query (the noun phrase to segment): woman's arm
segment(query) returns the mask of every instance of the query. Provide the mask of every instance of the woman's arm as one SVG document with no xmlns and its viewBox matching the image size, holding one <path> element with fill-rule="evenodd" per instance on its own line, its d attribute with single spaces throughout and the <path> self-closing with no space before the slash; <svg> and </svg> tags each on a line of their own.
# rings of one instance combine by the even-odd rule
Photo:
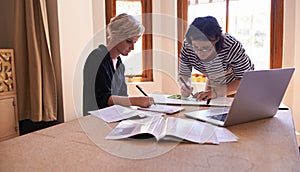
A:
<svg viewBox="0 0 300 172">
<path fill-rule="evenodd" d="M 218 97 L 219 96 L 232 95 L 236 93 L 240 83 L 241 79 L 236 79 L 226 85 L 219 87 L 215 88 L 215 91 Z"/>
<path fill-rule="evenodd" d="M 188 97 L 192 94 L 193 90 L 193 87 L 191 87 L 191 77 L 186 76 L 182 75 L 178 75 L 178 82 L 181 83 L 181 87 L 180 91 L 182 96 L 184 97 Z M 182 79 L 182 80 L 180 79 L 181 77 Z M 183 82 L 184 80 L 185 84 Z"/>
</svg>

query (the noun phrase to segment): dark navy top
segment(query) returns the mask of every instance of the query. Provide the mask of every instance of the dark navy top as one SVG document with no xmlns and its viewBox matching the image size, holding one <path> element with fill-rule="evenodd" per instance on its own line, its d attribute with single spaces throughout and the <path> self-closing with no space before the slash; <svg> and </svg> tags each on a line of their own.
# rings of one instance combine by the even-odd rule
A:
<svg viewBox="0 0 300 172">
<path fill-rule="evenodd" d="M 83 102 L 83 114 L 86 116 L 88 111 L 94 110 L 102 108 L 108 107 L 108 100 L 111 95 L 128 96 L 127 91 L 127 85 L 125 79 L 125 67 L 120 57 L 117 58 L 117 63 L 116 70 L 114 69 L 112 60 L 109 53 L 107 49 L 104 45 L 100 45 L 97 49 L 93 50 L 89 55 L 86 61 L 84 68 L 84 79 Z"/>
</svg>

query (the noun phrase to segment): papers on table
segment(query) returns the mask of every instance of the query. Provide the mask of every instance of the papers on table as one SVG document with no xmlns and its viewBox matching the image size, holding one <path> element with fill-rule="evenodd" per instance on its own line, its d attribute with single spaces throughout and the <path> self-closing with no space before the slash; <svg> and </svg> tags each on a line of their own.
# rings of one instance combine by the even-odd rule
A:
<svg viewBox="0 0 300 172">
<path fill-rule="evenodd" d="M 238 139 L 235 135 L 225 128 L 218 127 L 210 124 L 190 119 L 184 119 L 175 117 L 171 117 L 165 118 L 161 116 L 155 116 L 146 118 L 133 120 L 126 120 L 119 123 L 106 137 L 106 139 L 122 139 L 141 134 L 151 134 L 155 137 L 157 141 L 162 140 L 168 140 L 179 141 L 183 140 L 201 144 L 207 143 L 212 144 L 218 144 L 221 142 L 234 142 Z"/>
<path fill-rule="evenodd" d="M 156 104 L 160 104 L 177 105 L 193 105 L 204 106 L 208 106 L 206 103 L 208 102 L 206 101 L 196 101 L 196 99 L 190 97 L 182 99 L 171 98 L 167 98 L 172 95 L 153 94 L 150 96 L 153 97 Z M 233 99 L 233 97 L 219 97 L 215 99 L 211 99 L 209 106 L 221 106 L 222 107 L 227 106 L 231 106 Z"/>
<path fill-rule="evenodd" d="M 134 109 L 130 107 L 125 107 L 118 105 L 114 105 L 109 107 L 93 111 L 89 111 L 89 113 L 109 123 L 112 122 L 122 121 L 106 136 L 106 139 L 122 139 L 141 134 L 150 134 L 154 136 L 157 141 L 162 140 L 183 141 L 187 141 L 202 144 L 218 144 L 221 142 L 234 142 L 238 140 L 238 138 L 226 128 L 219 127 L 211 124 L 192 119 L 184 118 L 172 117 L 162 117 L 166 113 L 175 113 L 178 111 L 183 110 L 183 107 L 179 106 L 175 106 L 157 105 L 153 107 L 147 108 L 142 108 Z M 166 112 L 162 113 L 154 112 L 152 111 Z M 144 110 L 137 110 L 142 109 Z M 132 118 L 137 117 L 139 118 Z"/>
<path fill-rule="evenodd" d="M 125 107 L 118 105 L 114 105 L 109 107 L 93 111 L 89 111 L 89 113 L 107 122 L 115 122 L 137 116 L 141 117 L 158 115 L 159 116 L 165 115 L 161 113 L 170 114 L 176 113 L 184 109 L 184 107 L 175 106 L 161 105 L 153 105 L 148 108 L 143 108 L 139 107 L 136 109 Z"/>
<path fill-rule="evenodd" d="M 153 113 L 149 112 L 141 111 L 127 107 L 125 107 L 118 105 L 114 105 L 106 108 L 101 109 L 93 111 L 89 111 L 89 113 L 99 118 L 100 118 L 106 122 L 110 123 L 111 122 L 115 122 L 130 118 L 136 116 L 143 117 L 151 115 L 162 115 L 164 114 Z"/>
<path fill-rule="evenodd" d="M 216 130 L 216 134 L 218 142 L 233 142 L 238 141 L 238 137 L 231 132 L 227 129 L 223 127 L 217 127 Z"/>
<path fill-rule="evenodd" d="M 148 111 L 159 112 L 169 114 L 173 114 L 178 112 L 184 110 L 184 107 L 178 106 L 173 106 L 163 105 L 155 104 L 157 105 L 153 105 L 148 108 L 142 108 L 140 107 L 137 109 L 142 110 Z"/>
</svg>

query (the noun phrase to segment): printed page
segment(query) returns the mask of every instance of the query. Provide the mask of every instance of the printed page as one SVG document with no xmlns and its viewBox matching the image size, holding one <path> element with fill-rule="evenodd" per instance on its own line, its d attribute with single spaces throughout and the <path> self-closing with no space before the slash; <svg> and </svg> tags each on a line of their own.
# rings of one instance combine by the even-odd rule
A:
<svg viewBox="0 0 300 172">
<path fill-rule="evenodd" d="M 159 104 L 182 105 L 192 105 L 207 106 L 207 101 L 196 101 L 196 99 L 191 97 L 185 98 L 181 98 L 181 96 L 175 95 L 170 95 L 156 94 L 152 94 L 151 97 L 153 97 L 155 102 L 155 103 Z M 213 99 L 211 100 L 209 106 L 231 106 L 233 99 L 233 97 L 219 97 L 215 99 Z"/>
<path fill-rule="evenodd" d="M 218 143 L 215 136 L 215 130 L 216 126 L 210 125 L 210 124 L 190 119 L 185 119 L 172 117 L 168 117 L 166 121 L 166 128 L 165 135 L 168 136 L 174 136 L 181 139 L 193 142 L 202 144 L 205 143 Z"/>
<path fill-rule="evenodd" d="M 93 111 L 89 111 L 89 113 L 107 122 L 114 122 L 130 118 L 136 116 L 145 116 L 145 113 L 142 111 L 135 110 L 127 107 L 125 107 L 118 105 L 114 105 L 109 107 Z"/>
<path fill-rule="evenodd" d="M 156 139 L 157 140 L 159 140 L 162 131 L 165 124 L 165 119 L 161 116 L 152 116 L 154 117 L 149 117 L 141 119 L 131 120 L 125 120 L 120 122 L 105 138 L 108 139 L 118 139 L 129 138 L 129 137 L 141 134 L 149 134 L 153 135 Z"/>
<path fill-rule="evenodd" d="M 217 127 L 216 134 L 217 138 L 219 142 L 236 142 L 238 141 L 238 137 L 231 132 L 227 129 L 222 127 Z"/>
<path fill-rule="evenodd" d="M 153 105 L 148 108 L 142 108 L 140 107 L 137 109 L 142 110 L 148 111 L 159 112 L 169 114 L 173 114 L 183 110 L 184 108 L 185 107 L 177 106 L 163 105 L 155 104 L 157 105 Z"/>
</svg>

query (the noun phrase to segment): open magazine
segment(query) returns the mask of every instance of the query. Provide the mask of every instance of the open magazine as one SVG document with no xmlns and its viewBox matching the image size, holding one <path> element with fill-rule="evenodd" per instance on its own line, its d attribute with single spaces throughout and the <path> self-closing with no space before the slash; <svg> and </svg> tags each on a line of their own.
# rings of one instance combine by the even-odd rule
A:
<svg viewBox="0 0 300 172">
<path fill-rule="evenodd" d="M 183 140 L 201 144 L 207 143 L 214 144 L 219 144 L 219 142 L 225 142 L 237 141 L 237 137 L 225 128 L 218 127 L 210 124 L 190 119 L 186 119 L 174 117 L 165 118 L 161 116 L 154 116 L 152 117 L 144 118 L 142 119 L 121 121 L 106 137 L 106 139 L 123 139 L 143 134 L 148 134 L 153 135 L 157 141 L 162 140 Z"/>
</svg>

